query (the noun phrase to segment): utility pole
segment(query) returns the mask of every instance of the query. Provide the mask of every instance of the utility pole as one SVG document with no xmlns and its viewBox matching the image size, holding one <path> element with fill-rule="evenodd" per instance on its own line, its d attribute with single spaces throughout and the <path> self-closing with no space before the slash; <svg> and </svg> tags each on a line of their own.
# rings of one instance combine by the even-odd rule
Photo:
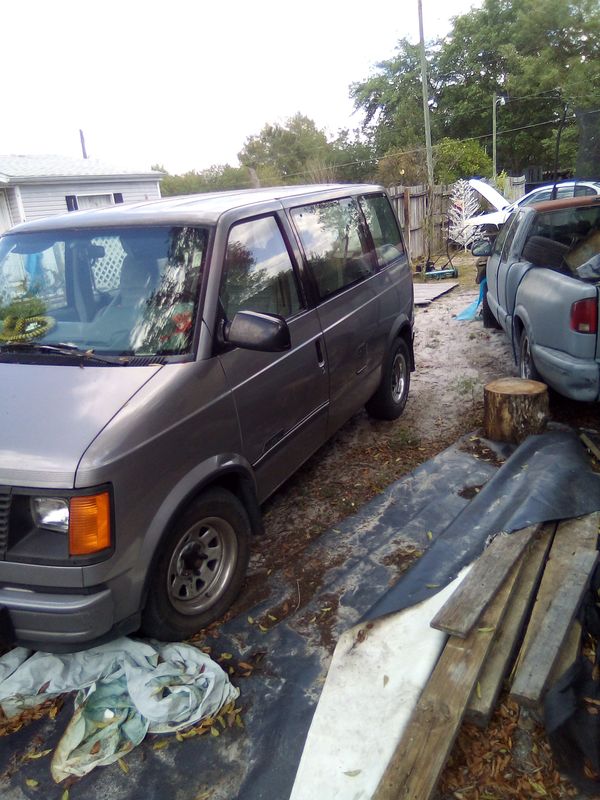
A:
<svg viewBox="0 0 600 800">
<path fill-rule="evenodd" d="M 497 121 L 496 117 L 497 101 L 497 96 L 495 92 L 493 95 L 493 104 L 492 127 L 492 149 L 493 171 L 493 183 L 496 184 L 497 172 Z"/>
<path fill-rule="evenodd" d="M 429 105 L 427 75 L 427 67 L 425 49 L 423 19 L 422 0 L 417 0 L 418 4 L 419 29 L 420 41 L 421 71 L 423 107 L 425 134 L 428 186 L 428 261 L 433 243 L 433 214 L 434 180 Z"/>
<path fill-rule="evenodd" d="M 505 96 L 498 96 L 495 92 L 493 95 L 492 122 L 492 149 L 493 171 L 493 181 L 495 185 L 497 175 L 497 108 L 498 104 L 505 105 L 506 101 Z"/>
<path fill-rule="evenodd" d="M 83 158 L 86 159 L 88 158 L 85 142 L 84 134 L 82 129 L 80 129 L 79 132 Z"/>
</svg>

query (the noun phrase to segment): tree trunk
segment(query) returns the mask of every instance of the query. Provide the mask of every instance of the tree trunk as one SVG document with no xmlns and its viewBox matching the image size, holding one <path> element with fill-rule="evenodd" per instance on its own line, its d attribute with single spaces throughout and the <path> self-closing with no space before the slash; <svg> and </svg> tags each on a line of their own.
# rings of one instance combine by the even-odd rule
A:
<svg viewBox="0 0 600 800">
<path fill-rule="evenodd" d="M 485 437 L 495 441 L 519 443 L 529 435 L 542 432 L 549 416 L 548 388 L 542 382 L 515 378 L 501 378 L 484 386 L 484 421 Z"/>
</svg>

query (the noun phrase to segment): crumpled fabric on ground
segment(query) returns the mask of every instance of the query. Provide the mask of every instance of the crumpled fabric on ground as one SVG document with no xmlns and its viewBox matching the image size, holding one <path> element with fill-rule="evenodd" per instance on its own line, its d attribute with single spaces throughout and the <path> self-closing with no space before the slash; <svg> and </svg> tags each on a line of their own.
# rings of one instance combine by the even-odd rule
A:
<svg viewBox="0 0 600 800">
<path fill-rule="evenodd" d="M 121 638 L 106 644 L 76 653 L 65 654 L 33 653 L 23 648 L 16 648 L 0 658 L 0 705 L 8 718 L 17 715 L 24 709 L 32 707 L 65 692 L 79 690 L 75 702 L 75 713 L 55 751 L 52 763 L 52 775 L 58 782 L 71 774 L 82 776 L 98 765 L 112 763 L 139 744 L 147 733 L 173 732 L 196 723 L 203 718 L 216 715 L 221 708 L 239 695 L 239 690 L 232 686 L 226 674 L 210 657 L 191 645 L 150 643 Z"/>
</svg>

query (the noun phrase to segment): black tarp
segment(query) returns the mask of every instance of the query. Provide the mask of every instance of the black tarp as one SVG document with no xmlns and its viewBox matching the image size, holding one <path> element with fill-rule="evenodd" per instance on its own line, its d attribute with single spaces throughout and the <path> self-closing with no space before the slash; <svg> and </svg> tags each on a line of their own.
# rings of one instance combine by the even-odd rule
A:
<svg viewBox="0 0 600 800">
<path fill-rule="evenodd" d="M 305 552 L 307 562 L 322 565 L 321 581 L 308 604 L 300 603 L 295 611 L 296 585 L 290 585 L 283 572 L 268 576 L 269 598 L 223 626 L 218 639 L 210 640 L 213 657 L 225 652 L 246 661 L 262 653 L 261 668 L 238 682 L 245 729 L 231 728 L 217 737 L 204 736 L 177 742 L 173 737 L 167 748 L 157 750 L 147 740 L 127 757 L 127 774 L 116 765 L 97 769 L 70 788 L 70 800 L 89 797 L 192 800 L 206 790 L 211 800 L 284 800 L 289 797 L 305 739 L 330 661 L 332 644 L 344 630 L 363 620 L 422 600 L 425 582 L 443 584 L 483 550 L 487 536 L 500 530 L 512 530 L 537 521 L 575 516 L 600 509 L 600 478 L 590 470 L 585 452 L 573 432 L 556 431 L 529 439 L 498 470 L 495 453 L 475 437 L 467 437 L 400 480 L 311 545 Z M 19 761 L 30 750 L 54 747 L 71 714 L 70 702 L 55 721 L 40 721 L 0 741 L 0 797 L 60 797 L 60 790 L 52 785 L 47 758 Z M 427 551 L 399 581 L 394 555 L 410 546 Z M 268 624 L 264 633 L 256 623 L 288 599 L 293 611 L 284 619 Z M 35 790 L 25 785 L 27 777 L 40 781 Z"/>
</svg>

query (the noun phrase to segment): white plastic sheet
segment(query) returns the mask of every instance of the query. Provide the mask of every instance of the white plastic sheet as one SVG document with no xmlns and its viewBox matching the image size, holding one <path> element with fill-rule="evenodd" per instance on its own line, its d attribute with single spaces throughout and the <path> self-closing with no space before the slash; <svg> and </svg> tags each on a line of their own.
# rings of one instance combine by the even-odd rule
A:
<svg viewBox="0 0 600 800">
<path fill-rule="evenodd" d="M 29 651 L 18 647 L 0 657 L 0 705 L 8 718 L 62 693 L 78 690 L 74 715 L 55 752 L 52 764 L 52 775 L 58 782 L 70 774 L 81 776 L 100 764 L 112 763 L 139 744 L 147 733 L 168 733 L 194 724 L 206 717 L 216 715 L 223 706 L 238 696 L 239 690 L 232 686 L 226 674 L 210 657 L 191 645 L 151 643 L 122 638 L 82 652 L 61 655 Z"/>
</svg>

